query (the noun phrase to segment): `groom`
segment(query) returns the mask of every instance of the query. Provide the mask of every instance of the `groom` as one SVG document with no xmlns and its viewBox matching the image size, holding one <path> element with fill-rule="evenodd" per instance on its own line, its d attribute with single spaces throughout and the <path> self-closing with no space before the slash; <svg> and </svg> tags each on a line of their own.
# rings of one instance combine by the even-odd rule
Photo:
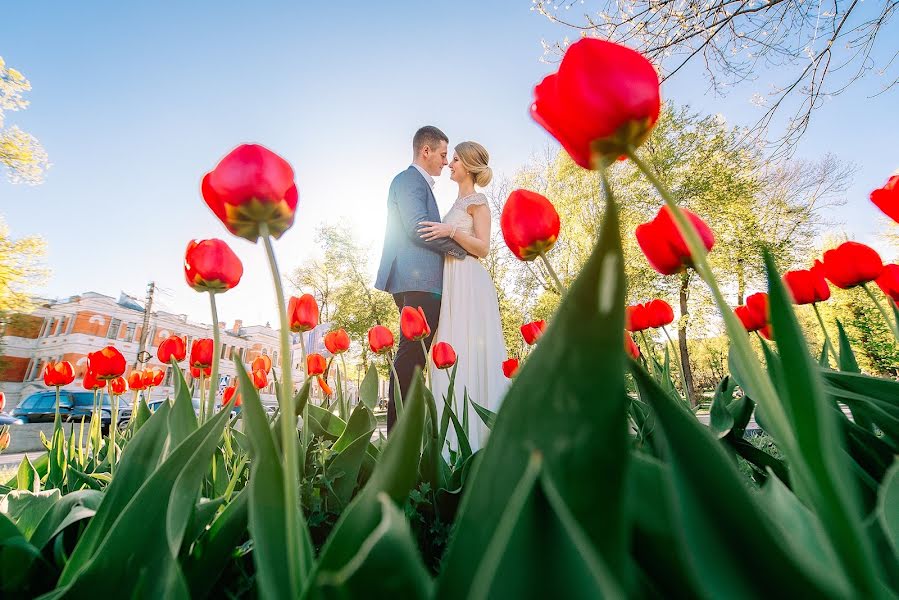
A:
<svg viewBox="0 0 899 600">
<path fill-rule="evenodd" d="M 400 313 L 404 306 L 423 309 L 432 333 L 424 341 L 428 350 L 438 326 L 441 302 L 444 254 L 462 259 L 467 253 L 455 242 L 447 238 L 430 241 L 422 240 L 418 231 L 420 221 L 441 221 L 432 188 L 443 167 L 447 165 L 448 137 L 434 126 L 424 126 L 415 133 L 413 140 L 413 162 L 410 167 L 396 176 L 390 186 L 387 205 L 388 214 L 383 250 L 375 287 L 392 294 Z M 411 341 L 401 336 L 394 364 L 399 381 L 401 396 L 405 399 L 416 366 L 424 367 L 426 359 L 420 343 Z M 396 408 L 394 402 L 394 378 L 390 377 L 389 389 L 387 427 L 388 434 L 396 422 Z"/>
</svg>

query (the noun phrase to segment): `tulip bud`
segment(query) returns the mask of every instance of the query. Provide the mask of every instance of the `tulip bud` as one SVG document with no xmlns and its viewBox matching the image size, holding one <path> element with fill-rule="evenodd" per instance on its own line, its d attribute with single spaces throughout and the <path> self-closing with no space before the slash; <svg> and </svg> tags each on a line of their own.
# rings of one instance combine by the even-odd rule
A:
<svg viewBox="0 0 899 600">
<path fill-rule="evenodd" d="M 128 386 L 130 390 L 134 391 L 138 391 L 146 388 L 143 382 L 142 372 L 138 370 L 134 370 L 128 375 L 127 382 Z"/>
<path fill-rule="evenodd" d="M 127 384 L 126 379 L 120 376 L 116 378 L 109 381 L 109 391 L 111 395 L 118 396 L 124 394 L 127 390 Z"/>
<path fill-rule="evenodd" d="M 6 400 L 5 394 L 1 391 L 0 392 L 0 412 L 2 412 L 5 406 Z"/>
<path fill-rule="evenodd" d="M 639 348 L 631 336 L 625 331 L 624 338 L 625 350 L 628 355 L 635 360 L 639 359 L 640 355 L 640 350 Z"/>
<path fill-rule="evenodd" d="M 871 192 L 870 197 L 871 201 L 882 211 L 889 217 L 899 223 L 899 175 L 892 175 L 884 186 Z"/>
<path fill-rule="evenodd" d="M 829 299 L 831 292 L 823 273 L 823 269 L 817 266 L 811 269 L 789 271 L 783 274 L 783 281 L 791 296 L 794 303 L 798 305 L 811 304 Z M 816 265 L 822 264 L 816 261 Z"/>
<path fill-rule="evenodd" d="M 883 265 L 880 257 L 877 252 L 868 246 L 860 243 L 848 241 L 835 248 L 824 252 L 823 259 L 823 265 L 824 275 L 835 285 L 843 289 L 847 289 L 876 280 L 883 270 Z"/>
<path fill-rule="evenodd" d="M 316 353 L 312 353 L 307 356 L 307 376 L 315 376 L 323 374 L 327 367 L 326 359 L 321 355 Z"/>
<path fill-rule="evenodd" d="M 423 310 L 421 307 L 414 308 L 410 306 L 404 306 L 401 312 L 400 321 L 400 326 L 403 336 L 412 341 L 417 341 L 429 336 L 431 332 L 430 328 Z"/>
<path fill-rule="evenodd" d="M 151 388 L 160 385 L 164 378 L 165 373 L 162 369 L 155 367 L 146 368 L 142 373 L 142 383 L 145 388 Z"/>
<path fill-rule="evenodd" d="M 635 232 L 638 243 L 651 266 L 663 275 L 669 275 L 677 273 L 693 265 L 692 256 L 671 215 L 669 207 L 663 206 L 652 221 L 639 225 Z M 689 210 L 681 208 L 681 210 L 695 228 L 707 251 L 712 249 L 714 242 L 714 236 L 711 230 L 699 217 Z"/>
<path fill-rule="evenodd" d="M 67 385 L 73 382 L 75 378 L 74 369 L 73 365 L 67 361 L 61 361 L 57 363 L 50 362 L 45 366 L 43 377 L 44 383 L 49 387 L 59 387 Z"/>
<path fill-rule="evenodd" d="M 98 351 L 88 354 L 88 370 L 93 372 L 95 377 L 102 380 L 106 380 L 113 379 L 120 376 L 125 372 L 126 366 L 126 362 L 124 356 L 114 346 L 108 346 Z"/>
<path fill-rule="evenodd" d="M 304 332 L 313 329 L 318 325 L 319 319 L 319 309 L 315 298 L 310 294 L 304 294 L 298 298 L 296 297 L 290 297 L 288 308 L 288 317 L 290 324 L 291 331 L 296 332 Z"/>
<path fill-rule="evenodd" d="M 211 292 L 216 293 L 226 291 L 238 285 L 243 273 L 243 267 L 241 261 L 225 242 L 219 239 L 210 239 L 206 240 L 191 240 L 186 248 L 184 263 L 185 278 L 189 286 L 200 292 Z"/>
<path fill-rule="evenodd" d="M 521 326 L 520 330 L 525 342 L 529 345 L 534 345 L 544 332 L 546 328 L 546 320 L 538 320 Z"/>
<path fill-rule="evenodd" d="M 190 366 L 204 369 L 211 367 L 213 361 L 214 347 L 214 343 L 213 339 L 206 338 L 195 340 L 192 345 L 190 356 Z"/>
<path fill-rule="evenodd" d="M 186 345 L 184 339 L 173 334 L 161 342 L 157 350 L 157 358 L 164 364 L 168 364 L 173 357 L 177 363 L 185 359 L 186 353 Z"/>
<path fill-rule="evenodd" d="M 202 375 L 206 377 L 211 377 L 211 367 L 204 368 L 196 367 L 191 366 L 190 369 L 191 378 L 195 379 L 199 379 Z"/>
<path fill-rule="evenodd" d="M 768 294 L 762 292 L 750 295 L 746 299 L 746 304 L 735 308 L 734 311 L 736 315 L 740 320 L 747 332 L 759 331 L 765 338 L 771 339 L 770 322 L 770 314 Z"/>
<path fill-rule="evenodd" d="M 506 377 L 511 379 L 517 372 L 519 368 L 520 364 L 519 359 L 515 358 L 510 358 L 502 363 L 502 368 L 503 372 Z"/>
<path fill-rule="evenodd" d="M 325 397 L 329 397 L 333 395 L 333 391 L 331 387 L 327 383 L 324 378 L 318 376 L 317 380 L 322 391 Z"/>
<path fill-rule="evenodd" d="M 559 215 L 548 199 L 537 193 L 521 189 L 513 191 L 504 205 L 500 220 L 500 225 L 505 243 L 516 257 L 524 261 L 531 261 L 552 248 L 558 238 L 560 227 Z"/>
<path fill-rule="evenodd" d="M 257 369 L 252 372 L 252 377 L 254 386 L 258 389 L 264 388 L 267 384 L 267 374 L 265 370 L 261 369 Z"/>
<path fill-rule="evenodd" d="M 92 371 L 89 370 L 85 372 L 82 383 L 84 389 L 92 391 L 104 388 L 106 385 L 106 381 L 98 378 Z"/>
<path fill-rule="evenodd" d="M 672 307 L 666 301 L 659 299 L 655 299 L 645 304 L 649 328 L 659 328 L 672 323 L 674 319 L 674 315 Z"/>
<path fill-rule="evenodd" d="M 226 387 L 223 393 L 223 407 L 229 403 L 236 394 L 236 398 L 234 406 L 235 408 L 241 405 L 241 397 L 235 384 L 230 386 Z"/>
<path fill-rule="evenodd" d="M 448 342 L 439 342 L 432 348 L 432 358 L 435 365 L 438 369 L 447 369 L 456 363 L 457 357 L 453 348 Z"/>
<path fill-rule="evenodd" d="M 534 119 L 558 140 L 576 163 L 586 169 L 600 168 L 596 159 L 608 162 L 640 145 L 647 139 L 659 116 L 661 105 L 658 74 L 652 64 L 640 54 L 624 46 L 595 38 L 584 38 L 568 46 L 557 73 L 546 77 L 535 89 L 531 114 Z"/>
<path fill-rule="evenodd" d="M 394 338 L 392 332 L 386 327 L 382 325 L 375 325 L 368 331 L 368 338 L 370 349 L 377 354 L 381 354 L 390 351 L 394 344 Z"/>
<path fill-rule="evenodd" d="M 264 224 L 268 233 L 276 239 L 292 226 L 298 202 L 298 193 L 292 168 L 284 159 L 260 145 L 244 144 L 234 149 L 220 161 L 216 168 L 203 178 L 201 188 L 203 197 L 208 206 L 232 234 L 256 242 L 261 235 L 260 226 Z"/>
<path fill-rule="evenodd" d="M 875 281 L 882 291 L 895 302 L 899 302 L 899 265 L 895 264 L 889 264 L 884 267 L 882 272 Z"/>
<path fill-rule="evenodd" d="M 324 342 L 325 346 L 330 353 L 334 355 L 340 354 L 347 351 L 350 345 L 350 340 L 347 332 L 343 329 L 339 329 L 327 333 L 324 337 Z"/>
<path fill-rule="evenodd" d="M 251 369 L 252 371 L 261 370 L 267 374 L 271 372 L 272 364 L 271 358 L 267 355 L 260 355 L 252 362 Z"/>
</svg>

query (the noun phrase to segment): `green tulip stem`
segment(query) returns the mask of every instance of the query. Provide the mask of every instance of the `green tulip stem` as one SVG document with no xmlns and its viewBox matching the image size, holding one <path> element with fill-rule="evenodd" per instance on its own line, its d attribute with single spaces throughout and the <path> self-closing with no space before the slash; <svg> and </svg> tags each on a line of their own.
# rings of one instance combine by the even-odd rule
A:
<svg viewBox="0 0 899 600">
<path fill-rule="evenodd" d="M 694 268 L 708 286 L 725 324 L 732 350 L 745 370 L 746 380 L 755 383 L 757 394 L 753 399 L 759 403 L 768 417 L 775 439 L 782 440 L 785 448 L 789 447 L 789 454 L 794 456 L 798 453 L 795 447 L 796 443 L 786 412 L 769 377 L 762 368 L 745 334 L 745 329 L 724 298 L 707 260 L 707 251 L 698 233 L 692 223 L 680 209 L 669 190 L 656 176 L 652 169 L 638 157 L 634 148 L 630 146 L 625 153 L 657 190 L 668 207 L 678 230 L 686 243 L 691 255 Z"/>
<path fill-rule="evenodd" d="M 424 338 L 422 338 L 418 341 L 420 341 L 424 355 L 424 359 L 425 361 L 423 370 L 425 375 L 426 383 L 429 390 L 433 391 L 431 387 L 430 366 L 430 358 L 428 350 L 425 345 Z"/>
<path fill-rule="evenodd" d="M 214 413 L 215 400 L 218 389 L 218 376 L 221 347 L 221 343 L 219 327 L 219 322 L 214 292 L 209 291 L 210 305 L 212 318 L 214 349 L 213 353 L 210 380 L 210 387 L 207 406 L 204 421 L 212 417 Z"/>
<path fill-rule="evenodd" d="M 899 341 L 899 332 L 897 329 L 896 325 L 882 304 L 871 290 L 867 283 L 863 283 L 861 286 L 875 305 L 883 317 L 889 329 L 897 341 Z"/>
<path fill-rule="evenodd" d="M 203 424 L 205 421 L 206 401 L 205 388 L 205 377 L 204 375 L 205 369 L 201 367 L 199 368 L 200 380 L 200 395 L 199 399 L 200 407 L 199 416 L 200 424 Z"/>
<path fill-rule="evenodd" d="M 344 353 L 342 351 L 340 355 L 343 378 L 341 388 L 341 400 L 344 405 L 345 413 L 348 419 L 350 415 L 350 410 L 349 400 L 346 396 L 347 392 L 346 388 L 348 384 L 348 374 L 346 368 Z"/>
<path fill-rule="evenodd" d="M 281 380 L 282 392 L 278 398 L 282 416 L 280 420 L 284 466 L 284 501 L 288 512 L 286 520 L 286 549 L 289 568 L 288 573 L 291 580 L 288 589 L 297 590 L 301 588 L 300 581 L 305 578 L 299 553 L 301 545 L 300 530 L 300 518 L 295 517 L 296 512 L 302 512 L 299 499 L 300 471 L 304 466 L 305 458 L 302 465 L 299 461 L 295 410 L 293 405 L 290 332 L 282 280 L 274 252 L 267 222 L 260 223 L 260 236 L 263 242 L 271 271 L 280 320 L 280 338 L 282 365 L 282 375 Z M 307 413 L 304 409 L 303 423 L 304 441 L 308 433 Z"/>
<path fill-rule="evenodd" d="M 395 408 L 397 418 L 399 418 L 403 412 L 403 400 L 399 377 L 394 365 L 392 358 L 388 352 L 385 356 L 385 358 L 394 379 L 395 391 L 395 399 L 397 400 Z"/>
<path fill-rule="evenodd" d="M 116 459 L 116 436 L 118 420 L 118 395 L 111 394 L 112 410 L 112 418 L 109 431 L 109 436 L 110 446 L 108 455 L 110 460 L 110 477 L 112 478 L 114 475 Z"/>
<path fill-rule="evenodd" d="M 683 364 L 681 362 L 680 354 L 666 327 L 662 326 L 661 328 L 667 338 L 672 351 L 672 355 L 678 367 L 679 378 L 681 381 L 682 388 L 685 398 L 689 398 L 686 383 Z"/>
<path fill-rule="evenodd" d="M 833 357 L 835 361 L 835 365 L 839 365 L 839 359 L 828 333 L 821 315 L 816 302 L 813 302 L 812 306 L 824 336 L 824 341 L 825 347 Z"/>
<path fill-rule="evenodd" d="M 544 251 L 540 251 L 538 255 L 541 259 L 546 267 L 548 272 L 550 276 L 554 281 L 560 296 L 564 296 L 567 290 L 563 284 L 546 256 Z"/>
</svg>

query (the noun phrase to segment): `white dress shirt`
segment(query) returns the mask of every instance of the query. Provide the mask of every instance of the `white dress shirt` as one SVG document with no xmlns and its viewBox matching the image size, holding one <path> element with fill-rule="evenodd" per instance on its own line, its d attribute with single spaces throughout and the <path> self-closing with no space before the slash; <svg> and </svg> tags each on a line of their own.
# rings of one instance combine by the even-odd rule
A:
<svg viewBox="0 0 899 600">
<path fill-rule="evenodd" d="M 433 188 L 435 184 L 435 179 L 420 166 L 416 163 L 412 163 L 411 167 L 412 166 L 416 168 L 424 178 L 431 188 Z"/>
</svg>

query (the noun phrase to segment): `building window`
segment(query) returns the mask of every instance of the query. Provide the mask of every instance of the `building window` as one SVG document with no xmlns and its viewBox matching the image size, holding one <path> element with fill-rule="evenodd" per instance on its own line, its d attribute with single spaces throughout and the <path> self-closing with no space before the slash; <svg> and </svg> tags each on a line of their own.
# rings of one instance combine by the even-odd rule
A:
<svg viewBox="0 0 899 600">
<path fill-rule="evenodd" d="M 136 323 L 128 323 L 126 326 L 126 331 L 124 341 L 127 342 L 132 342 L 134 339 L 134 334 L 137 326 Z"/>
<path fill-rule="evenodd" d="M 52 318 L 47 321 L 47 325 L 43 333 L 43 337 L 47 337 L 51 336 L 56 324 L 56 318 Z"/>
<path fill-rule="evenodd" d="M 280 368 L 281 365 L 278 361 L 278 351 L 274 350 L 272 354 L 272 362 L 273 366 Z"/>
<path fill-rule="evenodd" d="M 121 325 L 121 320 L 117 319 L 111 319 L 111 320 L 107 334 L 107 339 L 111 339 L 113 340 L 117 339 L 119 330 Z"/>
<path fill-rule="evenodd" d="M 166 386 L 170 386 L 172 385 L 172 381 L 173 371 L 171 368 L 167 367 L 166 369 L 166 373 L 163 385 Z"/>
<path fill-rule="evenodd" d="M 55 335 L 60 335 L 65 333 L 66 326 L 68 325 L 68 317 L 62 317 L 56 331 Z"/>
<path fill-rule="evenodd" d="M 225 359 L 227 355 L 226 352 L 228 348 L 227 344 L 222 343 L 222 346 L 220 356 L 221 359 Z"/>
</svg>

